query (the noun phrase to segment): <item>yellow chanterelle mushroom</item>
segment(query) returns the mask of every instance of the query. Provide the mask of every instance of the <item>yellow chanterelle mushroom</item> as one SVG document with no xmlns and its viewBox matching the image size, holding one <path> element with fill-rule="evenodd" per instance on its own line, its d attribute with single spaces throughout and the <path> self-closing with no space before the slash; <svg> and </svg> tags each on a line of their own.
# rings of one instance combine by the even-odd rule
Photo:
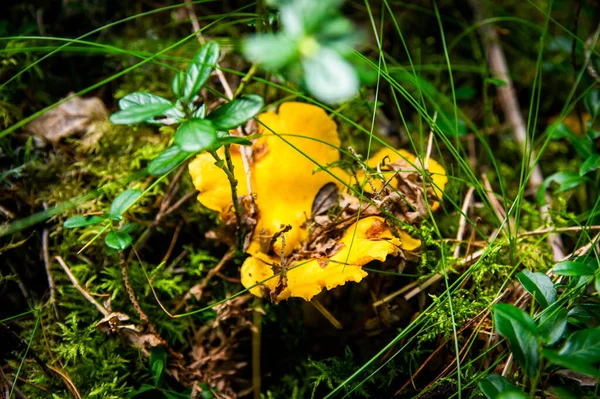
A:
<svg viewBox="0 0 600 399">
<path fill-rule="evenodd" d="M 267 112 L 259 115 L 259 137 L 252 142 L 251 183 L 258 214 L 257 224 L 247 251 L 250 255 L 241 268 L 241 283 L 259 297 L 262 291 L 256 283 L 262 283 L 271 293 L 280 283 L 279 271 L 282 255 L 286 263 L 285 284 L 274 297 L 277 302 L 292 297 L 299 297 L 309 300 L 325 288 L 330 289 L 350 281 L 359 282 L 368 274 L 361 267 L 373 260 L 384 261 L 388 255 L 397 255 L 400 248 L 410 251 L 420 247 L 420 241 L 401 231 L 396 237 L 382 216 L 366 217 L 349 226 L 338 240 L 336 253 L 325 259 L 299 259 L 290 257 L 307 239 L 306 222 L 311 216 L 311 208 L 316 195 L 323 186 L 332 182 L 342 188 L 350 179 L 347 173 L 337 167 L 315 172 L 319 166 L 325 166 L 340 160 L 340 142 L 336 125 L 322 109 L 316 106 L 297 102 L 288 102 L 281 105 L 277 113 Z M 232 207 L 230 186 L 224 172 L 216 166 L 211 154 L 200 154 L 188 166 L 194 185 L 199 192 L 198 200 L 206 207 L 224 214 Z M 238 183 L 238 196 L 248 195 L 248 190 L 239 148 L 232 144 L 232 158 Z M 440 197 L 446 182 L 445 172 L 439 164 L 429 159 L 429 170 L 435 194 Z M 404 151 L 382 150 L 367 162 L 373 168 L 385 157 L 396 159 L 400 156 L 413 164 L 417 157 Z M 287 226 L 291 227 L 272 244 L 272 252 L 267 255 L 264 244 Z"/>
</svg>

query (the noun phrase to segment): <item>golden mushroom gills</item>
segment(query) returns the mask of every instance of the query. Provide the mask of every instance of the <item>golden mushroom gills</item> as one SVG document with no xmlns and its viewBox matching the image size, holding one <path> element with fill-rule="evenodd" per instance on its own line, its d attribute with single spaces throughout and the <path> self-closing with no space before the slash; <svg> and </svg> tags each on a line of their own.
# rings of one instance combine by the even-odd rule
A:
<svg viewBox="0 0 600 399">
<path fill-rule="evenodd" d="M 281 281 L 274 269 L 280 270 L 280 254 L 287 258 L 307 240 L 306 220 L 310 217 L 312 204 L 316 195 L 324 185 L 333 182 L 340 188 L 345 187 L 341 182 L 351 182 L 351 178 L 343 169 L 333 168 L 313 173 L 318 166 L 324 166 L 340 160 L 340 142 L 336 125 L 320 107 L 297 102 L 288 102 L 281 105 L 278 113 L 268 111 L 258 116 L 260 137 L 252 144 L 251 182 L 259 213 L 257 223 L 247 252 L 251 255 L 244 263 L 241 270 L 242 284 L 247 288 L 263 282 L 272 293 Z M 384 261 L 388 255 L 397 255 L 400 248 L 410 251 L 420 247 L 420 241 L 401 231 L 398 238 L 394 236 L 383 218 L 378 216 L 371 216 L 362 219 L 347 228 L 338 242 L 336 253 L 326 258 L 296 260 L 287 266 L 287 283 L 275 297 L 276 302 L 295 296 L 309 300 L 324 288 L 330 289 L 350 281 L 359 282 L 368 274 L 361 267 L 372 260 Z M 211 154 L 200 154 L 188 166 L 194 185 L 199 191 L 198 199 L 203 205 L 224 215 L 232 206 L 229 182 L 223 171 L 216 166 Z M 241 155 L 237 146 L 232 145 L 231 149 L 234 172 L 238 181 L 238 195 L 243 196 L 248 194 Z M 447 180 L 444 169 L 432 159 L 428 166 L 436 195 L 440 197 Z M 273 255 L 266 254 L 263 243 L 289 225 L 291 229 L 285 233 L 285 247 L 280 236 L 273 245 Z M 386 148 L 367 161 L 370 167 L 374 167 L 386 157 L 399 159 L 398 153 Z M 413 165 L 417 157 L 400 149 L 399 155 Z M 250 290 L 254 295 L 261 296 L 261 289 L 257 286 Z M 375 179 L 378 190 L 384 183 Z"/>
</svg>

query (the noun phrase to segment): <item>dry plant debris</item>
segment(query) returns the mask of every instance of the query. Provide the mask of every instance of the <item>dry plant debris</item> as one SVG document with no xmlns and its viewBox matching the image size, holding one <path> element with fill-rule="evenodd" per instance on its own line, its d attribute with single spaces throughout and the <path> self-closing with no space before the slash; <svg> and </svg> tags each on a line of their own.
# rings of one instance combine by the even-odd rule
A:
<svg viewBox="0 0 600 399">
<path fill-rule="evenodd" d="M 388 255 L 400 256 L 418 249 L 421 242 L 401 230 L 382 216 L 391 214 L 399 221 L 416 225 L 427 215 L 429 207 L 436 210 L 447 180 L 444 169 L 432 159 L 425 160 L 423 169 L 416 156 L 402 150 L 383 149 L 368 160 L 367 165 L 378 172 L 363 171 L 353 174 L 336 167 L 327 167 L 340 160 L 340 141 L 336 125 L 320 107 L 289 101 L 281 105 L 278 113 L 268 112 L 259 115 L 258 139 L 253 141 L 250 177 L 257 214 L 248 216 L 257 223 L 245 249 L 250 256 L 241 267 L 241 283 L 256 296 L 269 296 L 274 303 L 296 296 L 309 301 L 324 288 L 331 289 L 349 281 L 360 282 L 367 274 L 361 267 L 374 260 L 384 261 Z M 196 188 L 200 193 L 197 199 L 207 208 L 220 212 L 221 218 L 228 225 L 233 217 L 230 184 L 209 154 L 200 154 L 188 167 Z M 246 210 L 250 209 L 250 199 L 239 148 L 231 147 L 240 198 Z M 341 190 L 356 183 L 359 190 L 364 187 L 364 200 Z"/>
</svg>

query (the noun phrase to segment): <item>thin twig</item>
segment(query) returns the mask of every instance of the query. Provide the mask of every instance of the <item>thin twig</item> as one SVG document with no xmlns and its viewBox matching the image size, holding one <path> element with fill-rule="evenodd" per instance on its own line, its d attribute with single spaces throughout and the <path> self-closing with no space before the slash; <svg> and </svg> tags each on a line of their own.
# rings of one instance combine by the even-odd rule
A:
<svg viewBox="0 0 600 399">
<path fill-rule="evenodd" d="M 95 300 L 91 294 L 82 287 L 76 277 L 74 276 L 64 260 L 59 256 L 54 257 L 62 267 L 76 289 L 91 303 L 102 313 L 104 317 L 108 316 L 110 312 Z"/>
<path fill-rule="evenodd" d="M 254 303 L 252 337 L 252 377 L 253 399 L 261 399 L 261 346 L 262 324 L 262 298 L 256 298 Z"/>
<path fill-rule="evenodd" d="M 193 191 L 186 194 L 182 197 L 174 204 L 170 207 L 164 212 L 164 216 L 166 216 L 170 214 L 176 210 L 184 203 L 188 200 L 196 195 L 196 191 Z"/>
<path fill-rule="evenodd" d="M 331 312 L 315 298 L 313 298 L 310 302 L 332 325 L 335 329 L 341 330 L 343 327 L 341 323 L 337 318 L 335 318 Z"/>
<path fill-rule="evenodd" d="M 59 317 L 57 308 L 56 297 L 56 288 L 53 276 L 51 270 L 51 265 L 49 257 L 49 232 L 48 228 L 44 228 L 42 234 L 42 254 L 45 268 L 47 276 L 50 298 L 50 304 L 51 302 L 57 321 Z M 43 205 L 45 210 L 47 208 L 46 203 L 44 201 Z"/>
<path fill-rule="evenodd" d="M 454 249 L 453 256 L 454 258 L 458 258 L 460 251 L 460 243 L 462 242 L 466 228 L 467 217 L 468 209 L 470 206 L 473 197 L 474 187 L 470 187 L 467 192 L 464 199 L 460 217 L 459 222 L 458 230 L 457 234 L 456 239 L 458 243 Z"/>
</svg>

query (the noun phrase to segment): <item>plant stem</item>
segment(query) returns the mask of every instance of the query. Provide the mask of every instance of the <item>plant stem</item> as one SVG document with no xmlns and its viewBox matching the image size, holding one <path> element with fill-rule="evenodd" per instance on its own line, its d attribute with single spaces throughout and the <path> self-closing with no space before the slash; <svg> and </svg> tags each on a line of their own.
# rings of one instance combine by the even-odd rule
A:
<svg viewBox="0 0 600 399">
<path fill-rule="evenodd" d="M 244 231 L 242 221 L 242 216 L 241 207 L 238 199 L 237 190 L 238 182 L 234 174 L 234 166 L 231 158 L 230 145 L 224 145 L 225 158 L 225 162 L 220 158 L 216 151 L 212 151 L 210 152 L 213 157 L 216 160 L 215 165 L 224 171 L 228 178 L 231 189 L 233 206 L 236 217 L 236 230 L 237 246 L 238 250 L 243 251 L 244 249 Z"/>
<path fill-rule="evenodd" d="M 257 67 L 256 64 L 252 64 L 248 72 L 241 81 L 235 93 L 233 98 L 237 98 L 244 91 L 247 84 L 250 81 L 257 71 Z"/>
<path fill-rule="evenodd" d="M 253 398 L 256 399 L 260 399 L 261 385 L 261 334 L 262 330 L 261 326 L 262 320 L 262 299 L 256 298 L 254 302 L 253 320 L 252 339 L 252 372 Z"/>
</svg>

